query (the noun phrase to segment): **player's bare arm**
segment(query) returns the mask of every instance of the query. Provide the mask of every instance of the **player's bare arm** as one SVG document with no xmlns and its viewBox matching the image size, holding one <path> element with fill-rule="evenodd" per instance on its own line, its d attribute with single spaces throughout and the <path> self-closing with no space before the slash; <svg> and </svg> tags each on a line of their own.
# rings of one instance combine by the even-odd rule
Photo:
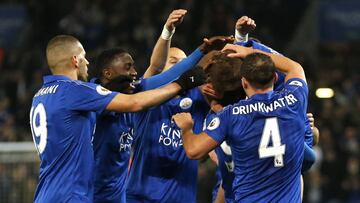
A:
<svg viewBox="0 0 360 203">
<path fill-rule="evenodd" d="M 165 66 L 168 55 L 169 50 L 170 48 L 172 35 L 173 35 L 177 26 L 182 23 L 183 20 L 187 12 L 187 10 L 183 9 L 178 9 L 171 12 L 165 24 L 161 35 L 157 41 L 155 45 L 151 56 L 150 63 L 150 64 L 143 77 L 145 78 L 150 77 L 161 72 Z"/>
<path fill-rule="evenodd" d="M 194 124 L 190 113 L 179 113 L 175 115 L 174 114 L 173 119 L 177 125 L 182 131 L 182 134 L 183 146 L 187 155 L 190 159 L 200 159 L 205 156 L 218 145 L 218 142 L 216 141 L 204 132 L 202 132 L 199 134 L 194 134 L 192 130 Z"/>
<path fill-rule="evenodd" d="M 232 44 L 227 44 L 224 48 L 223 50 L 232 50 L 236 52 L 237 53 L 232 53 L 227 55 L 230 57 L 235 57 L 244 58 L 248 55 L 254 53 L 261 53 L 267 55 L 272 59 L 274 63 L 276 68 L 280 71 L 286 74 L 285 81 L 285 82 L 290 79 L 295 78 L 299 78 L 305 81 L 306 81 L 306 79 L 304 71 L 301 65 L 291 59 L 281 55 L 274 54 L 268 53 L 258 50 L 251 48 L 241 46 Z"/>
<path fill-rule="evenodd" d="M 177 83 L 172 83 L 164 87 L 153 90 L 138 93 L 131 95 L 118 93 L 114 98 L 108 105 L 106 108 L 106 110 L 121 112 L 136 112 L 144 110 L 152 106 L 156 106 L 169 99 L 177 95 L 181 88 Z"/>
<path fill-rule="evenodd" d="M 247 16 L 241 16 L 237 21 L 235 27 L 235 36 L 236 42 L 243 41 L 247 41 L 248 39 L 248 34 L 256 28 L 256 25 L 254 20 Z"/>
<path fill-rule="evenodd" d="M 217 165 L 218 165 L 218 160 L 215 150 L 213 150 L 208 153 L 208 154 L 211 160 Z"/>
<path fill-rule="evenodd" d="M 218 190 L 216 198 L 214 202 L 215 203 L 226 203 L 225 196 L 225 192 L 222 186 L 220 184 L 220 186 Z"/>
</svg>

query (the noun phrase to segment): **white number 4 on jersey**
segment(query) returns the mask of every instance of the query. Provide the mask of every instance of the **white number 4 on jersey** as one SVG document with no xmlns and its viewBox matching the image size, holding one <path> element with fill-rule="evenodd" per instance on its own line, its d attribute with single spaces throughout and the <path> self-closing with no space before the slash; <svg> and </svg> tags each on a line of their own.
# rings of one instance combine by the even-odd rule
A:
<svg viewBox="0 0 360 203">
<path fill-rule="evenodd" d="M 281 145 L 281 139 L 278 124 L 277 117 L 272 117 L 274 118 L 268 118 L 266 119 L 261 139 L 260 144 L 258 149 L 259 153 L 259 158 L 263 158 L 274 157 L 274 167 L 283 167 L 284 165 L 283 160 L 283 156 L 285 153 L 285 145 Z M 269 146 L 269 142 L 270 138 L 272 142 L 272 146 Z"/>
</svg>

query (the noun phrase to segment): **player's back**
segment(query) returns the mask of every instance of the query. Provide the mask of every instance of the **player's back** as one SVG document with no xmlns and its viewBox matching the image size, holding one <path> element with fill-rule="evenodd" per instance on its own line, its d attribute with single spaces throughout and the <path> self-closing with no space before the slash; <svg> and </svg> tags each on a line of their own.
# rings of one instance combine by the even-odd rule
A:
<svg viewBox="0 0 360 203">
<path fill-rule="evenodd" d="M 110 100 L 110 96 L 101 95 L 100 92 L 109 95 L 109 91 L 96 90 L 96 86 L 88 86 L 88 83 L 71 80 L 64 76 L 46 76 L 43 87 L 34 95 L 30 116 L 30 122 L 34 138 L 41 162 L 39 183 L 35 195 L 35 202 L 92 202 L 93 190 L 92 176 L 93 168 L 93 153 L 91 144 L 92 126 L 90 119 L 91 111 L 102 110 Z M 97 100 L 103 96 L 107 100 Z"/>
<path fill-rule="evenodd" d="M 305 110 L 307 107 L 307 88 L 305 83 L 298 79 L 287 81 L 284 89 L 279 92 L 270 92 L 263 94 L 258 94 L 254 95 L 248 99 L 227 107 L 217 115 L 220 118 L 215 118 L 207 127 L 208 134 L 218 140 L 222 140 L 212 135 L 226 133 L 225 138 L 231 147 L 235 166 L 235 179 L 233 185 L 233 189 L 235 192 L 235 202 L 300 202 L 300 171 L 303 158 L 304 144 L 304 134 Z"/>
</svg>

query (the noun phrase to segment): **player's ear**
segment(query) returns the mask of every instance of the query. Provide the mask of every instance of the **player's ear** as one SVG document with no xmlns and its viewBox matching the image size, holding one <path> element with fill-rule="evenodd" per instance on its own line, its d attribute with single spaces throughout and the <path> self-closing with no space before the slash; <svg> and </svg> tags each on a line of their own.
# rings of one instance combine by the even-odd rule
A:
<svg viewBox="0 0 360 203">
<path fill-rule="evenodd" d="M 241 78 L 242 86 L 245 90 L 246 89 L 248 88 L 248 83 L 244 77 Z"/>
<path fill-rule="evenodd" d="M 110 80 L 112 76 L 112 73 L 110 69 L 106 68 L 103 70 L 103 75 L 106 79 Z"/>
<path fill-rule="evenodd" d="M 71 57 L 71 64 L 77 68 L 78 66 L 78 60 L 77 55 L 76 57 L 75 55 Z"/>
<path fill-rule="evenodd" d="M 275 71 L 274 78 L 274 83 L 273 81 L 274 85 L 278 80 L 278 75 Z"/>
</svg>

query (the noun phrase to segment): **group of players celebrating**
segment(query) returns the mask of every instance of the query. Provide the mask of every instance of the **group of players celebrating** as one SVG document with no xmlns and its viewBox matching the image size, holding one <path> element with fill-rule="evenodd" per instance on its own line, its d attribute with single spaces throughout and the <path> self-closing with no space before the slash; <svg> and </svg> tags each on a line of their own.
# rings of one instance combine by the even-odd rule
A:
<svg viewBox="0 0 360 203">
<path fill-rule="evenodd" d="M 179 8 L 171 13 L 153 50 L 149 66 L 143 76 L 138 79 L 133 59 L 127 51 L 119 48 L 113 48 L 102 51 L 96 59 L 95 65 L 88 76 L 86 53 L 82 45 L 74 36 L 58 35 L 48 42 L 46 53 L 48 65 L 52 74 L 44 77 L 44 84 L 34 96 L 30 113 L 30 122 L 33 138 L 41 160 L 39 182 L 35 195 L 34 202 L 122 202 L 135 203 L 140 202 L 187 203 L 196 202 L 198 160 L 208 156 L 218 164 L 218 183 L 213 192 L 213 202 L 302 202 L 302 173 L 309 169 L 316 159 L 312 146 L 317 143 L 318 132 L 311 114 L 307 114 L 308 89 L 304 72 L 300 64 L 282 55 L 255 39 L 248 38 L 248 33 L 256 28 L 255 21 L 246 16 L 240 17 L 235 26 L 235 36 L 218 36 L 207 39 L 187 57 L 181 49 L 170 46 L 175 29 L 183 20 L 187 11 Z"/>
</svg>

